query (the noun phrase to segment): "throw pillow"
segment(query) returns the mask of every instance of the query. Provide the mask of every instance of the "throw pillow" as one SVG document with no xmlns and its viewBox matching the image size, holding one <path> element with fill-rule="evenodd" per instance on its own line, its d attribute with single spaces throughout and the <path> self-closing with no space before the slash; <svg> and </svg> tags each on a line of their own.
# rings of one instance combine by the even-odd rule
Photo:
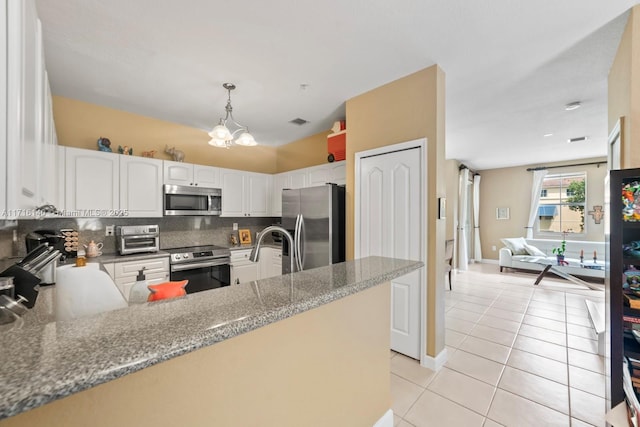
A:
<svg viewBox="0 0 640 427">
<path fill-rule="evenodd" d="M 525 243 L 524 247 L 528 254 L 533 256 L 537 256 L 546 257 L 546 254 L 535 246 Z"/>
<path fill-rule="evenodd" d="M 513 255 L 527 255 L 528 253 L 525 248 L 526 242 L 524 238 L 521 237 L 517 238 L 505 238 L 501 239 L 502 243 L 509 249 L 510 249 Z"/>
</svg>

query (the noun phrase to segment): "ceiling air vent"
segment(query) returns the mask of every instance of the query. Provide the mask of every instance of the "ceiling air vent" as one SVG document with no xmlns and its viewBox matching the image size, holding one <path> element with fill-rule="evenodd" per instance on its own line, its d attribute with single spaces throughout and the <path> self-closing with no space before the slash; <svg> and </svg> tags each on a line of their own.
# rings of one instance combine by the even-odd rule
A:
<svg viewBox="0 0 640 427">
<path fill-rule="evenodd" d="M 588 138 L 585 136 L 581 136 L 583 137 L 579 137 L 568 139 L 567 142 L 570 143 L 583 142 L 587 141 Z"/>
<path fill-rule="evenodd" d="M 300 126 L 305 124 L 309 122 L 308 121 L 304 119 L 300 118 L 296 118 L 292 120 L 289 123 L 295 124 Z"/>
</svg>

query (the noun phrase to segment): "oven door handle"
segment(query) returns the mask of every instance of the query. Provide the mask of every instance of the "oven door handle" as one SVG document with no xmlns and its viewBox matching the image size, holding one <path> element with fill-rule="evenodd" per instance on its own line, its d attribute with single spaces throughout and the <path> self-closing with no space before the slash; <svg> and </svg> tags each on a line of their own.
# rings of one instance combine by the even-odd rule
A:
<svg viewBox="0 0 640 427">
<path fill-rule="evenodd" d="M 225 265 L 229 265 L 229 260 L 222 260 L 220 261 L 213 261 L 205 262 L 189 263 L 174 265 L 170 267 L 171 272 L 176 272 L 189 270 L 198 268 L 207 267 L 220 266 Z"/>
</svg>

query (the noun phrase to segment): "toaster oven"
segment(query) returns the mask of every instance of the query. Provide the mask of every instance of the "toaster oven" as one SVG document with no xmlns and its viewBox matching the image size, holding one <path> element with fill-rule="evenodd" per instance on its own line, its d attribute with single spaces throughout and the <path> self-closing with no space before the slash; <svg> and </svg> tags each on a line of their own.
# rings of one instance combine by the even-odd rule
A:
<svg viewBox="0 0 640 427">
<path fill-rule="evenodd" d="M 134 226 L 120 226 L 116 227 L 116 238 L 117 248 L 120 255 L 126 255 L 138 253 L 155 252 L 159 252 L 159 229 L 158 225 L 138 225 Z"/>
</svg>

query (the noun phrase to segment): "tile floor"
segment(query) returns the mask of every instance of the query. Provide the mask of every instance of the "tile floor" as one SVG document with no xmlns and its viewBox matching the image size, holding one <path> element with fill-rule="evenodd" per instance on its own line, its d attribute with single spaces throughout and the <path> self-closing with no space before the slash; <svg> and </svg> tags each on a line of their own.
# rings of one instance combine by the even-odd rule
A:
<svg viewBox="0 0 640 427">
<path fill-rule="evenodd" d="M 438 373 L 420 366 L 419 362 L 391 351 L 391 389 L 395 426 L 402 427 L 443 426 L 448 427 L 467 426 L 604 426 L 605 398 L 604 359 L 597 355 L 597 344 L 592 333 L 584 300 L 588 298 L 602 304 L 605 292 L 589 290 L 558 278 L 545 278 L 538 287 L 534 287 L 535 274 L 512 272 L 500 273 L 497 264 L 474 264 L 467 272 L 454 274 L 453 291 L 447 290 L 445 298 L 445 341 L 449 360 Z"/>
</svg>

